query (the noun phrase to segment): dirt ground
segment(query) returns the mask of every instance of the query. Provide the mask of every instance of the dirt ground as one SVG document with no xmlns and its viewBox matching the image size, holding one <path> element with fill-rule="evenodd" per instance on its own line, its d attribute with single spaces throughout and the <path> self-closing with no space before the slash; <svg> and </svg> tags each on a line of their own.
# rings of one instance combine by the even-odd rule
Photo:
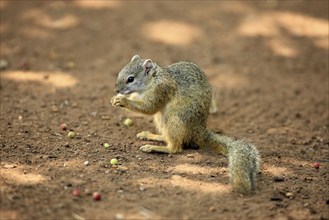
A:
<svg viewBox="0 0 329 220">
<path fill-rule="evenodd" d="M 166 1 L 1 1 L 1 66 L 0 169 L 1 219 L 251 219 L 329 219 L 329 166 L 328 31 L 328 1 L 195 1 L 182 2 Z M 258 148 L 263 159 L 255 195 L 245 196 L 232 192 L 229 185 L 226 158 L 204 149 L 188 149 L 178 155 L 146 154 L 139 151 L 139 147 L 148 142 L 138 140 L 135 134 L 143 130 L 154 131 L 152 118 L 112 107 L 109 102 L 112 96 L 117 73 L 136 53 L 163 66 L 182 60 L 195 62 L 205 71 L 215 91 L 219 111 L 209 117 L 209 127 L 213 130 L 254 143 Z M 121 121 L 130 117 L 134 123 L 131 127 L 124 126 Z M 99 201 L 93 201 L 92 193 L 98 191 L 103 198 Z M 116 157 L 120 165 L 112 166 L 108 161 Z M 73 140 L 66 137 L 70 130 L 77 134 Z M 80 189 L 81 197 L 71 194 L 74 189 Z M 69 128 L 65 131 L 59 126 L 65 122 Z M 319 170 L 314 168 L 315 161 L 320 163 Z M 103 143 L 108 143 L 111 147 L 105 148 Z"/>
</svg>

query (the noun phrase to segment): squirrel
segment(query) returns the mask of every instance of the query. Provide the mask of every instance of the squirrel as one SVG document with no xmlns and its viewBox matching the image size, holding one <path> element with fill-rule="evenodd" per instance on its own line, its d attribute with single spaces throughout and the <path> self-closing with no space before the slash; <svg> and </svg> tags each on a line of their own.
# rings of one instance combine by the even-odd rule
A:
<svg viewBox="0 0 329 220">
<path fill-rule="evenodd" d="M 159 66 L 150 59 L 142 59 L 136 54 L 127 65 L 119 72 L 115 87 L 115 91 L 118 95 L 113 96 L 111 100 L 112 105 L 122 107 L 137 112 L 154 116 L 154 121 L 157 129 L 160 134 L 154 134 L 148 131 L 143 131 L 137 134 L 137 138 L 144 140 L 148 140 L 161 142 L 165 142 L 167 146 L 149 145 L 140 146 L 140 150 L 147 153 L 154 152 L 171 153 L 169 154 L 182 152 L 184 146 L 197 145 L 201 147 L 210 148 L 228 157 L 230 182 L 234 191 L 244 194 L 248 194 L 255 191 L 256 183 L 256 177 L 259 170 L 260 162 L 260 156 L 255 146 L 244 141 L 235 139 L 214 133 L 207 129 L 207 120 L 212 101 L 212 90 L 205 74 L 196 64 L 188 62 L 180 62 L 164 67 Z"/>
</svg>

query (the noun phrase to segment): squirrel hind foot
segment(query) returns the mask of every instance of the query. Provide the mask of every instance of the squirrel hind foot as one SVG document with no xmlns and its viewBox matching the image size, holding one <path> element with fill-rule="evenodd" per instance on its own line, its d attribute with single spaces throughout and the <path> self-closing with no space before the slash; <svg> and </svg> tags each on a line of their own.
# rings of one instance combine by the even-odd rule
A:
<svg viewBox="0 0 329 220">
<path fill-rule="evenodd" d="M 143 131 L 139 133 L 135 136 L 139 139 L 142 140 L 148 140 L 150 132 L 148 131 Z"/>
<path fill-rule="evenodd" d="M 145 146 L 141 146 L 140 149 L 142 152 L 149 153 L 153 152 L 153 149 L 151 145 L 143 145 Z"/>
<path fill-rule="evenodd" d="M 170 146 L 172 145 L 165 146 L 149 145 L 145 145 L 139 148 L 142 152 L 149 153 L 155 152 L 162 153 L 169 153 L 167 154 L 174 153 L 178 153 L 182 152 L 182 148 L 174 148 Z"/>
</svg>

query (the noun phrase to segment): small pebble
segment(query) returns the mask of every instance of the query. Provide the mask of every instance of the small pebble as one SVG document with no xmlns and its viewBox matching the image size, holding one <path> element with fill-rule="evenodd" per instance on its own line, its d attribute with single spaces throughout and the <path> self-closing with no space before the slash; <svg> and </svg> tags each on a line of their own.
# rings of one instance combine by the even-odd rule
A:
<svg viewBox="0 0 329 220">
<path fill-rule="evenodd" d="M 59 112 L 59 110 L 57 106 L 53 105 L 51 108 L 52 112 Z"/>
<path fill-rule="evenodd" d="M 140 191 L 145 191 L 147 189 L 145 187 L 141 186 L 139 188 Z"/>
<path fill-rule="evenodd" d="M 72 61 L 70 61 L 66 63 L 65 67 L 68 69 L 72 69 L 76 67 L 76 64 Z"/>
<path fill-rule="evenodd" d="M 313 179 L 312 177 L 305 177 L 304 180 L 305 181 L 309 182 L 314 180 Z"/>
<path fill-rule="evenodd" d="M 112 118 L 109 116 L 103 115 L 105 116 L 101 116 L 101 119 L 104 120 L 110 120 Z"/>
<path fill-rule="evenodd" d="M 7 60 L 1 59 L 0 62 L 0 70 L 4 70 L 8 68 L 9 66 L 9 64 Z"/>
<path fill-rule="evenodd" d="M 215 210 L 217 209 L 213 206 L 209 207 L 208 211 L 211 212 L 217 211 Z"/>
<path fill-rule="evenodd" d="M 124 215 L 120 213 L 116 213 L 118 214 L 115 214 L 115 219 L 118 220 L 123 220 L 124 219 Z"/>
<path fill-rule="evenodd" d="M 294 194 L 291 192 L 287 192 L 286 195 L 288 198 L 292 198 Z"/>
<path fill-rule="evenodd" d="M 284 181 L 284 177 L 278 176 L 276 176 L 272 179 L 276 182 L 283 182 Z"/>
<path fill-rule="evenodd" d="M 90 165 L 89 164 L 89 161 L 85 161 L 84 164 L 86 166 Z"/>
<path fill-rule="evenodd" d="M 279 194 L 273 194 L 270 198 L 271 201 L 282 201 L 283 199 L 281 195 Z"/>
<path fill-rule="evenodd" d="M 3 166 L 5 167 L 3 168 L 10 169 L 16 168 L 16 165 L 10 164 L 7 164 Z"/>
<path fill-rule="evenodd" d="M 102 145 L 106 148 L 109 148 L 111 146 L 107 143 L 105 143 Z"/>
<path fill-rule="evenodd" d="M 87 195 L 92 195 L 91 191 L 87 188 L 84 190 L 84 193 Z"/>
</svg>

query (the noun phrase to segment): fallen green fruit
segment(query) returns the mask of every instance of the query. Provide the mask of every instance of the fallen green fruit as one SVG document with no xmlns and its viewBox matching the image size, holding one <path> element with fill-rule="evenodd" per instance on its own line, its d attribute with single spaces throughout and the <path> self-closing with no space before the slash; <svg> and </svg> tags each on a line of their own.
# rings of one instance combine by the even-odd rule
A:
<svg viewBox="0 0 329 220">
<path fill-rule="evenodd" d="M 126 118 L 123 122 L 124 125 L 128 127 L 132 126 L 133 124 L 133 120 L 129 118 Z"/>
<path fill-rule="evenodd" d="M 72 139 L 77 135 L 72 131 L 70 131 L 68 134 L 68 138 Z"/>
<path fill-rule="evenodd" d="M 113 165 L 117 165 L 119 163 L 117 159 L 116 158 L 112 158 L 114 159 L 111 159 L 110 163 Z"/>
</svg>

